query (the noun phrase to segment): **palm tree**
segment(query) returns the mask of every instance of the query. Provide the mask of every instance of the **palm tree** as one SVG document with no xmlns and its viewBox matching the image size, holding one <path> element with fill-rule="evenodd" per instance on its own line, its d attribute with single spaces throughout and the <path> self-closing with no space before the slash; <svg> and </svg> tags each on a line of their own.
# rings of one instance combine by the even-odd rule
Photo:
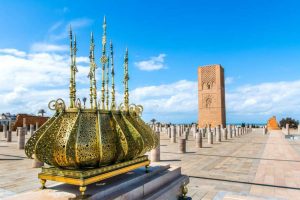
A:
<svg viewBox="0 0 300 200">
<path fill-rule="evenodd" d="M 46 112 L 44 109 L 40 109 L 39 111 L 38 109 L 38 114 L 39 114 L 43 117 Z"/>
<path fill-rule="evenodd" d="M 86 108 L 86 104 L 87 98 L 85 97 L 83 97 L 84 108 Z"/>
<path fill-rule="evenodd" d="M 152 122 L 153 125 L 156 121 L 157 120 L 153 118 L 154 119 L 149 120 Z"/>
</svg>

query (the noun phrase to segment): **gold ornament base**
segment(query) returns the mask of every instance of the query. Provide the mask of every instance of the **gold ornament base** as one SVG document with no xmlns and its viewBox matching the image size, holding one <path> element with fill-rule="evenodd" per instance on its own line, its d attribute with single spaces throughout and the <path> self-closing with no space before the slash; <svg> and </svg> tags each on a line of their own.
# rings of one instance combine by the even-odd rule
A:
<svg viewBox="0 0 300 200">
<path fill-rule="evenodd" d="M 148 172 L 148 168 L 150 163 L 148 156 L 143 156 L 132 160 L 119 163 L 94 169 L 81 169 L 83 170 L 62 169 L 54 167 L 43 167 L 42 172 L 38 174 L 38 178 L 39 178 L 42 185 L 40 189 L 46 189 L 45 184 L 47 180 L 65 183 L 79 186 L 79 191 L 83 197 L 85 192 L 87 185 L 107 179 L 111 177 L 131 171 L 144 166 L 146 167 L 146 173 Z"/>
</svg>

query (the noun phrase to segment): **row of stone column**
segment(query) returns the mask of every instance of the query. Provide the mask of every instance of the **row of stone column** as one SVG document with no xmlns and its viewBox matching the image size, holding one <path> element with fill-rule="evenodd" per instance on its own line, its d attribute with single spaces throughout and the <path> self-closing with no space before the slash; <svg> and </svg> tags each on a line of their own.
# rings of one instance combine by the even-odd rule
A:
<svg viewBox="0 0 300 200">
<path fill-rule="evenodd" d="M 17 147 L 20 151 L 21 150 L 25 149 L 25 136 L 27 133 L 27 129 L 26 125 L 23 124 L 23 127 L 17 127 L 17 128 L 16 132 L 18 137 L 17 143 Z M 4 137 L 5 137 L 7 142 L 12 142 L 12 123 L 10 122 L 8 127 L 9 127 L 7 131 L 7 125 L 3 125 L 3 129 Z M 44 166 L 44 163 L 41 162 L 35 159 L 35 156 L 33 156 L 34 158 L 32 163 L 32 167 L 34 168 L 38 168 Z M 34 130 L 34 126 L 32 125 L 30 125 L 30 131 L 29 131 L 31 136 L 35 133 Z M 38 122 L 36 125 L 37 129 L 38 127 Z"/>
<path fill-rule="evenodd" d="M 186 142 L 188 139 L 189 133 L 192 133 L 195 138 L 196 146 L 198 148 L 202 148 L 203 146 L 203 137 L 207 136 L 209 145 L 212 145 L 214 140 L 213 138 L 216 137 L 216 142 L 220 142 L 223 140 L 229 140 L 227 139 L 250 133 L 252 130 L 252 128 L 242 127 L 240 127 L 229 125 L 225 128 L 221 128 L 221 126 L 220 125 L 213 129 L 210 127 L 197 129 L 196 124 L 195 126 L 191 126 L 190 129 L 183 129 L 183 133 L 184 134 L 180 135 L 180 129 L 177 128 L 173 125 L 172 125 L 168 127 L 165 127 L 164 133 L 170 138 L 170 142 L 173 143 L 177 143 L 177 135 L 178 137 L 178 152 L 181 153 L 185 153 L 186 151 Z M 154 162 L 158 162 L 160 159 L 160 144 L 158 144 L 157 148 L 153 149 L 151 152 L 151 160 Z M 158 137 L 160 143 L 160 133 L 161 132 L 157 131 L 155 133 Z"/>
</svg>

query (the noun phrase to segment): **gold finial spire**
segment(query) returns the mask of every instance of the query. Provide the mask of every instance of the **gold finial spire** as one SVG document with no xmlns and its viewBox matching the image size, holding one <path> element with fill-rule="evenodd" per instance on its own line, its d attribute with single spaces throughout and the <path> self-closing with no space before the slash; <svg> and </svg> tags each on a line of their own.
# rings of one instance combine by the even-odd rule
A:
<svg viewBox="0 0 300 200">
<path fill-rule="evenodd" d="M 102 45 L 102 55 L 101 59 L 102 67 L 102 79 L 101 96 L 101 108 L 104 109 L 105 109 L 105 66 L 107 62 L 106 51 L 106 19 L 104 15 L 103 28 Z"/>
<path fill-rule="evenodd" d="M 70 79 L 69 91 L 70 95 L 69 93 L 70 103 L 70 107 L 73 108 L 75 104 L 75 102 L 73 102 L 73 79 L 74 81 L 73 72 L 73 40 L 72 31 L 71 24 L 69 30 L 70 46 L 70 70 L 71 74 Z"/>
<path fill-rule="evenodd" d="M 95 72 L 96 68 L 96 64 L 94 58 L 94 46 L 95 48 L 93 32 L 91 32 L 90 52 L 90 70 L 89 74 L 90 82 L 90 100 L 91 108 L 97 108 L 97 99 L 96 82 L 96 77 L 95 79 L 96 74 Z"/>
<path fill-rule="evenodd" d="M 73 70 L 72 68 L 73 76 L 73 85 L 72 83 L 73 95 L 72 97 L 73 107 L 77 104 L 75 104 L 76 100 L 76 72 L 78 72 L 76 64 L 76 59 L 77 47 L 76 36 L 74 33 L 74 40 L 73 55 L 73 66 L 72 64 Z"/>
<path fill-rule="evenodd" d="M 125 111 L 128 111 L 129 109 L 129 100 L 128 83 L 129 78 L 128 69 L 128 48 L 126 48 L 126 51 L 124 59 L 124 104 L 125 108 L 124 106 Z"/>
<path fill-rule="evenodd" d="M 77 70 L 76 63 L 76 54 L 77 50 L 76 45 L 76 35 L 74 35 L 74 41 L 73 40 L 72 29 L 70 25 L 69 35 L 70 39 L 70 56 L 71 60 L 70 69 L 71 73 L 70 82 L 69 90 L 70 88 L 70 108 L 74 108 L 75 107 L 76 95 L 76 74 Z M 74 46 L 73 45 L 74 42 Z"/>
<path fill-rule="evenodd" d="M 109 110 L 109 56 L 107 60 L 106 75 L 106 109 Z"/>
<path fill-rule="evenodd" d="M 115 72 L 114 74 L 114 64 L 113 49 L 113 45 L 111 40 L 110 42 L 110 49 L 111 53 L 110 51 L 111 57 L 111 71 L 112 81 L 111 79 L 112 83 L 111 94 L 112 95 L 111 102 L 111 110 L 115 110 L 116 106 L 115 101 L 115 91 L 114 76 Z"/>
</svg>

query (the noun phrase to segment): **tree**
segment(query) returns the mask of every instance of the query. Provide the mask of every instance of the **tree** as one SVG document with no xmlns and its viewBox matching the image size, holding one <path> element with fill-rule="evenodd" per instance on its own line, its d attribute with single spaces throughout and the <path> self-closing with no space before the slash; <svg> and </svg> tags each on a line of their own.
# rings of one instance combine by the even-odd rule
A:
<svg viewBox="0 0 300 200">
<path fill-rule="evenodd" d="M 152 122 L 153 125 L 156 121 L 157 120 L 153 118 L 154 119 L 149 120 Z"/>
<path fill-rule="evenodd" d="M 86 107 L 86 103 L 87 99 L 86 97 L 83 97 L 84 109 Z"/>
<path fill-rule="evenodd" d="M 40 109 L 39 111 L 38 109 L 38 114 L 39 114 L 43 117 L 46 112 L 44 109 Z"/>
<path fill-rule="evenodd" d="M 291 118 L 292 117 L 288 117 L 286 118 L 282 118 L 280 122 L 279 123 L 281 128 L 284 127 L 286 127 L 286 124 L 289 124 L 289 127 L 292 128 L 297 128 L 299 124 L 299 121 L 296 120 Z"/>
</svg>

